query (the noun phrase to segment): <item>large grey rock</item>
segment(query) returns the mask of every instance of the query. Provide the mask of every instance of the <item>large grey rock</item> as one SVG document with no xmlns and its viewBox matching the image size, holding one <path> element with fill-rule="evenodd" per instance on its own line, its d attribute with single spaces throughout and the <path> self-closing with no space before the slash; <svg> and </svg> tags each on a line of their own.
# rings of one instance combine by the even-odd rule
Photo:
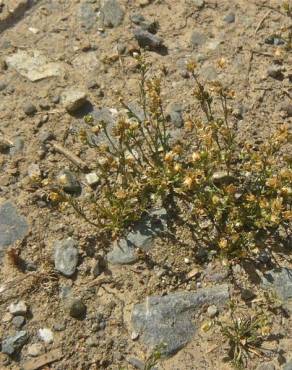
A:
<svg viewBox="0 0 292 370">
<path fill-rule="evenodd" d="M 25 344 L 28 339 L 28 335 L 26 331 L 19 331 L 13 336 L 11 336 L 7 338 L 2 341 L 2 353 L 9 354 L 7 355 L 12 355 L 20 350 L 24 344 Z"/>
<path fill-rule="evenodd" d="M 160 345 L 164 344 L 162 352 L 167 355 L 174 354 L 191 340 L 196 331 L 196 324 L 191 321 L 195 312 L 203 305 L 210 304 L 214 304 L 218 307 L 226 303 L 229 297 L 228 285 L 219 285 L 211 288 L 201 289 L 195 292 L 180 292 L 161 297 L 157 296 L 148 297 L 144 303 L 135 305 L 132 314 L 132 324 L 135 332 L 139 333 L 139 337 L 148 348 L 152 349 Z"/>
<path fill-rule="evenodd" d="M 50 77 L 55 77 L 60 76 L 64 73 L 64 69 L 63 64 L 51 61 L 39 51 L 35 50 L 29 53 L 23 50 L 18 50 L 17 52 L 11 55 L 6 58 L 6 63 L 8 66 L 13 68 L 19 73 L 33 82 L 41 80 Z"/>
<path fill-rule="evenodd" d="M 18 211 L 15 205 L 11 202 L 8 201 L 0 205 L 0 260 L 3 255 L 3 252 L 5 248 L 11 245 L 16 241 L 21 239 L 27 234 L 28 230 L 28 224 L 24 216 L 19 215 Z"/>
<path fill-rule="evenodd" d="M 93 6 L 93 5 L 87 2 L 84 2 L 80 4 L 79 9 L 79 14 L 78 14 L 81 25 L 85 30 L 89 30 L 94 27 L 94 26 L 97 22 L 97 15 Z"/>
<path fill-rule="evenodd" d="M 105 0 L 102 2 L 102 6 L 100 10 L 102 24 L 106 27 L 116 27 L 118 26 L 122 23 L 124 18 L 124 14 L 125 14 L 123 9 L 117 0 Z"/>
<path fill-rule="evenodd" d="M 262 279 L 262 283 L 264 287 L 269 288 L 274 290 L 280 300 L 283 302 L 284 306 L 292 312 L 292 269 L 284 268 L 276 269 L 265 273 Z"/>
<path fill-rule="evenodd" d="M 146 251 L 150 248 L 153 242 L 154 238 L 164 231 L 165 231 L 167 227 L 166 218 L 166 210 L 162 208 L 158 210 L 152 211 L 133 227 L 133 231 L 129 232 L 127 236 L 114 243 L 112 251 L 107 254 L 107 259 L 110 263 L 115 264 L 128 264 L 133 263 L 137 261 L 138 257 L 136 253 L 136 248 L 140 248 Z"/>
<path fill-rule="evenodd" d="M 75 273 L 78 261 L 78 257 L 77 242 L 71 238 L 55 242 L 55 253 L 54 255 L 55 269 L 60 272 L 64 275 L 68 277 L 72 276 Z"/>
</svg>

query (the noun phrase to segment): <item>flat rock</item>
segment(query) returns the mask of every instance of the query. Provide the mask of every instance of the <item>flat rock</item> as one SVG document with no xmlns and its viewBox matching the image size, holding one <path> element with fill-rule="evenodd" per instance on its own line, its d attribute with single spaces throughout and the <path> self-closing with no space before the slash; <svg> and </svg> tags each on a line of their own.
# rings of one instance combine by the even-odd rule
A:
<svg viewBox="0 0 292 370">
<path fill-rule="evenodd" d="M 66 90 L 61 94 L 61 102 L 66 110 L 70 113 L 73 113 L 80 108 L 86 103 L 87 98 L 87 94 L 83 91 L 79 90 L 75 88 L 70 88 Z"/>
<path fill-rule="evenodd" d="M 211 288 L 207 288 L 192 292 L 180 292 L 167 295 L 162 297 L 158 296 L 149 296 L 144 303 L 135 305 L 132 314 L 132 323 L 134 330 L 138 333 L 144 345 L 151 349 L 164 343 L 163 354 L 168 355 L 174 354 L 191 340 L 196 331 L 196 324 L 191 321 L 195 313 L 202 305 L 209 304 L 214 304 L 218 307 L 226 303 L 229 298 L 228 285 L 218 285 Z"/>
<path fill-rule="evenodd" d="M 28 224 L 24 216 L 19 215 L 18 211 L 15 205 L 11 202 L 8 201 L 0 205 L 0 260 L 3 253 L 4 249 L 12 244 L 16 241 L 21 239 L 27 234 L 28 230 Z"/>
<path fill-rule="evenodd" d="M 113 250 L 107 254 L 107 260 L 112 264 L 127 264 L 134 263 L 138 258 L 136 252 L 136 248 L 140 248 L 146 251 L 150 248 L 153 242 L 154 238 L 167 229 L 166 220 L 167 213 L 165 209 L 160 209 L 151 212 L 133 227 L 133 229 L 126 237 L 121 239 L 113 244 Z"/>
<path fill-rule="evenodd" d="M 273 270 L 264 273 L 262 280 L 262 285 L 267 288 L 273 289 L 279 298 L 287 309 L 292 312 L 292 269 L 284 268 L 281 268 Z"/>
<path fill-rule="evenodd" d="M 28 339 L 28 335 L 26 331 L 18 331 L 14 336 L 10 336 L 2 341 L 2 353 L 9 354 L 7 355 L 12 355 L 20 350 L 24 344 L 25 344 Z"/>
<path fill-rule="evenodd" d="M 38 81 L 50 77 L 54 77 L 61 76 L 64 72 L 64 68 L 62 63 L 52 62 L 45 56 L 41 52 L 34 50 L 30 53 L 22 50 L 18 50 L 17 52 L 7 57 L 5 61 L 8 66 L 13 68 L 24 77 L 28 78 L 32 82 Z"/>
<path fill-rule="evenodd" d="M 124 17 L 125 12 L 124 11 L 120 4 L 117 0 L 104 0 L 101 7 L 100 12 L 100 16 L 102 23 L 104 27 L 116 27 L 122 24 Z"/>
<path fill-rule="evenodd" d="M 82 27 L 86 30 L 89 30 L 94 27 L 94 26 L 97 22 L 97 15 L 93 6 L 93 5 L 87 2 L 82 2 L 84 3 L 81 3 L 79 8 L 78 17 Z"/>
<path fill-rule="evenodd" d="M 163 42 L 162 38 L 158 37 L 158 36 L 151 33 L 150 32 L 139 27 L 138 27 L 133 30 L 133 32 L 135 37 L 138 42 L 139 46 L 143 48 L 147 47 L 152 50 L 158 49 L 162 47 L 163 46 Z"/>
<path fill-rule="evenodd" d="M 60 272 L 67 277 L 71 277 L 75 273 L 78 261 L 78 257 L 77 242 L 71 238 L 70 238 L 55 242 L 55 252 L 54 257 L 55 265 L 55 269 Z"/>
</svg>

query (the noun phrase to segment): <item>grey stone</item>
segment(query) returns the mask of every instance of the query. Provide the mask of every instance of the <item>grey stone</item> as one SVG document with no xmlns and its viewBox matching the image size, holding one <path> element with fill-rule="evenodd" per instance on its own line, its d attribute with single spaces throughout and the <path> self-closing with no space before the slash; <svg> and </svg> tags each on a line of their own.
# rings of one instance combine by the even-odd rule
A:
<svg viewBox="0 0 292 370">
<path fill-rule="evenodd" d="M 18 50 L 17 52 L 7 57 L 5 61 L 8 66 L 16 69 L 18 73 L 27 78 L 33 82 L 41 80 L 50 77 L 55 77 L 60 76 L 64 73 L 64 69 L 63 64 L 54 62 L 50 62 L 49 59 L 40 52 L 36 50 L 31 51 L 27 52 L 23 50 Z"/>
<path fill-rule="evenodd" d="M 167 106 L 166 111 L 166 117 L 169 121 L 173 123 L 175 127 L 179 128 L 183 127 L 184 123 L 183 117 L 182 112 L 183 114 L 183 108 L 181 104 L 177 103 L 171 103 Z"/>
<path fill-rule="evenodd" d="M 58 104 L 60 101 L 60 96 L 58 95 L 56 95 L 52 97 L 51 100 L 53 104 Z"/>
<path fill-rule="evenodd" d="M 270 35 L 272 36 L 268 36 L 265 40 L 265 43 L 270 45 L 274 45 L 277 46 L 285 44 L 285 40 L 280 37 L 279 37 L 275 35 Z"/>
<path fill-rule="evenodd" d="M 131 21 L 136 24 L 138 25 L 143 22 L 145 21 L 145 17 L 143 15 L 139 14 L 134 14 L 130 16 Z"/>
<path fill-rule="evenodd" d="M 2 341 L 2 353 L 4 353 L 11 356 L 12 355 L 17 352 L 19 352 L 28 339 L 28 335 L 26 331 L 19 331 L 13 336 L 11 336 L 7 338 Z"/>
<path fill-rule="evenodd" d="M 167 216 L 166 211 L 164 208 L 158 210 L 152 211 L 133 227 L 132 231 L 128 233 L 126 237 L 114 242 L 112 251 L 107 254 L 107 260 L 112 264 L 127 264 L 134 263 L 138 258 L 135 249 L 140 248 L 146 251 L 149 250 L 155 237 L 167 229 L 166 216 Z"/>
<path fill-rule="evenodd" d="M 122 24 L 124 17 L 124 11 L 120 4 L 117 0 L 104 0 L 102 6 L 100 10 L 101 15 L 101 19 L 103 26 L 108 27 L 116 27 Z"/>
<path fill-rule="evenodd" d="M 55 269 L 60 272 L 67 277 L 71 277 L 75 273 L 78 261 L 78 257 L 77 242 L 71 238 L 67 238 L 67 239 L 56 242 L 54 248 L 55 248 L 54 259 L 55 265 Z"/>
<path fill-rule="evenodd" d="M 97 15 L 95 11 L 95 9 L 93 5 L 88 3 L 89 2 L 84 2 L 80 4 L 79 9 L 79 19 L 82 27 L 88 30 L 92 29 L 97 22 Z"/>
<path fill-rule="evenodd" d="M 34 104 L 33 104 L 29 102 L 24 105 L 23 110 L 26 115 L 30 116 L 34 115 L 37 111 L 37 109 Z"/>
<path fill-rule="evenodd" d="M 192 0 L 192 4 L 199 9 L 202 9 L 203 8 L 205 4 L 204 0 Z"/>
<path fill-rule="evenodd" d="M 57 322 L 59 323 L 55 323 L 53 326 L 53 329 L 56 331 L 60 332 L 65 330 L 66 329 L 66 325 L 65 322 Z"/>
<path fill-rule="evenodd" d="M 21 316 L 15 316 L 12 321 L 13 325 L 18 329 L 20 329 L 25 323 L 25 317 Z"/>
<path fill-rule="evenodd" d="M 0 260 L 3 255 L 3 252 L 5 248 L 11 245 L 16 241 L 21 239 L 27 234 L 28 230 L 28 224 L 25 218 L 19 214 L 15 205 L 8 201 L 0 205 Z"/>
<path fill-rule="evenodd" d="M 10 149 L 10 153 L 11 155 L 15 155 L 22 152 L 24 147 L 25 142 L 23 138 L 21 137 L 15 137 L 13 141 L 13 145 Z"/>
<path fill-rule="evenodd" d="M 44 131 L 42 132 L 41 132 L 39 136 L 39 140 L 43 143 L 47 143 L 46 142 L 54 140 L 56 138 L 53 132 L 49 131 Z"/>
<path fill-rule="evenodd" d="M 48 110 L 50 109 L 50 105 L 46 100 L 42 100 L 39 104 L 40 108 L 44 110 Z"/>
<path fill-rule="evenodd" d="M 283 73 L 284 69 L 284 67 L 280 65 L 274 64 L 270 66 L 269 66 L 267 70 L 267 72 L 268 76 L 269 76 L 276 79 L 283 79 L 284 77 Z"/>
<path fill-rule="evenodd" d="M 159 49 L 164 46 L 163 45 L 163 39 L 151 33 L 146 30 L 141 29 L 143 28 L 138 27 L 133 30 L 134 35 L 140 47 L 145 48 L 149 48 L 150 50 L 154 50 Z"/>
<path fill-rule="evenodd" d="M 191 36 L 191 37 L 190 41 L 193 48 L 196 48 L 201 46 L 206 43 L 207 39 L 206 35 L 200 32 L 196 31 L 194 31 Z"/>
<path fill-rule="evenodd" d="M 139 25 L 141 29 L 149 32 L 153 34 L 155 34 L 158 30 L 159 27 L 157 21 L 147 21 L 142 15 L 138 14 L 135 14 L 131 16 L 131 21 L 137 25 Z"/>
<path fill-rule="evenodd" d="M 258 366 L 256 369 L 257 370 L 274 370 L 276 369 L 274 364 L 271 362 L 265 362 L 259 365 Z M 292 368 L 290 369 L 292 370 Z"/>
<path fill-rule="evenodd" d="M 135 368 L 140 370 L 144 370 L 145 368 L 145 363 L 138 359 L 133 357 L 131 357 L 127 359 L 127 362 Z"/>
<path fill-rule="evenodd" d="M 68 88 L 68 89 L 64 91 L 61 95 L 61 100 L 62 104 L 66 110 L 70 113 L 74 113 L 75 112 L 79 109 L 86 103 L 87 99 L 87 94 L 83 91 L 81 91 L 76 88 Z"/>
<path fill-rule="evenodd" d="M 292 312 L 292 269 L 284 268 L 278 268 L 280 269 L 275 269 L 267 272 L 263 275 L 262 282 L 263 287 L 269 288 L 274 290 L 278 297 L 283 303 L 283 304 L 288 310 Z"/>
<path fill-rule="evenodd" d="M 71 194 L 80 194 L 81 190 L 81 186 L 75 175 L 71 171 L 67 170 L 62 170 L 59 174 L 57 178 L 57 180 L 59 184 L 66 193 Z"/>
<path fill-rule="evenodd" d="M 288 361 L 283 367 L 283 370 L 292 370 L 292 360 Z M 264 369 L 262 370 L 266 370 L 268 369 Z"/>
<path fill-rule="evenodd" d="M 77 319 L 84 319 L 86 315 L 87 309 L 86 305 L 85 305 L 81 299 L 76 299 L 71 302 L 69 309 L 70 316 Z"/>
<path fill-rule="evenodd" d="M 235 21 L 235 14 L 232 12 L 228 14 L 222 19 L 227 23 L 230 24 L 230 23 L 234 23 Z"/>
<path fill-rule="evenodd" d="M 161 297 L 157 296 L 148 297 L 144 303 L 135 305 L 132 314 L 132 324 L 135 331 L 139 333 L 141 339 L 145 346 L 152 349 L 160 345 L 164 345 L 162 349 L 163 354 L 170 355 L 175 353 L 190 341 L 196 331 L 196 325 L 192 321 L 195 313 L 202 305 L 209 304 L 216 304 L 216 306 L 221 306 L 226 303 L 229 297 L 228 289 L 228 285 L 220 285 L 210 288 L 201 289 L 195 292 L 180 292 Z"/>
</svg>

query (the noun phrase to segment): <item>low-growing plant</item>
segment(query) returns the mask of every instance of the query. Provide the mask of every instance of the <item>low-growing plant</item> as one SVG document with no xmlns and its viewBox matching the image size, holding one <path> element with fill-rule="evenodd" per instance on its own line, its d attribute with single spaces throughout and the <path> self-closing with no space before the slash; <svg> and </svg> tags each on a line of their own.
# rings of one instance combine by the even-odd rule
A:
<svg viewBox="0 0 292 370">
<path fill-rule="evenodd" d="M 244 368 L 247 364 L 247 362 L 251 354 L 261 357 L 264 356 L 260 348 L 263 341 L 270 333 L 270 326 L 266 316 L 261 313 L 257 313 L 253 316 L 246 314 L 236 314 L 232 308 L 229 322 L 224 322 L 218 321 L 221 333 L 224 339 L 228 341 L 228 356 L 231 360 L 235 368 L 240 369 Z"/>
<path fill-rule="evenodd" d="M 100 179 L 100 183 L 96 190 L 92 190 L 84 203 L 59 191 L 53 192 L 52 197 L 63 202 L 69 202 L 81 216 L 115 238 L 120 236 L 147 211 L 156 206 L 174 204 L 179 215 L 191 229 L 197 246 L 203 246 L 209 250 L 213 249 L 229 259 L 251 257 L 262 248 L 273 248 L 279 229 L 290 230 L 292 217 L 291 206 L 291 182 L 292 178 L 291 159 L 283 154 L 283 149 L 291 138 L 287 126 L 281 125 L 278 130 L 259 146 L 237 139 L 237 127 L 230 119 L 230 102 L 234 97 L 234 92 L 217 81 L 206 85 L 201 82 L 197 73 L 195 63 L 190 62 L 188 68 L 195 82 L 194 96 L 199 103 L 203 115 L 196 112 L 189 116 L 185 123 L 186 138 L 178 142 L 171 141 L 169 126 L 165 116 L 161 94 L 161 80 L 157 77 L 149 77 L 150 66 L 142 54 L 136 58 L 140 69 L 140 102 L 141 112 L 137 113 L 122 97 L 120 101 L 125 111 L 118 119 L 116 125 L 112 128 L 104 122 L 95 122 L 93 116 L 86 116 L 81 138 L 87 144 L 95 146 L 97 155 L 96 170 Z M 88 140 L 88 133 L 95 135 L 95 144 Z"/>
</svg>

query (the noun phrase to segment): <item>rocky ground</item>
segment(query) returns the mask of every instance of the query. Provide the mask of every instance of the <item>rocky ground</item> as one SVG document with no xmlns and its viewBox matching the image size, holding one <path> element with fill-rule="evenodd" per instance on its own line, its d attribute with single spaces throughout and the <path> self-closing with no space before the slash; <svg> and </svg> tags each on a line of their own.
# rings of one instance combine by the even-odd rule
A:
<svg viewBox="0 0 292 370">
<path fill-rule="evenodd" d="M 232 269 L 232 276 L 221 261 L 205 261 L 199 264 L 192 251 L 184 246 L 179 248 L 171 239 L 162 238 L 160 234 L 168 229 L 168 222 L 164 208 L 154 211 L 155 224 L 144 218 L 117 246 L 97 238 L 95 228 L 82 220 L 70 209 L 65 209 L 62 213 L 50 206 L 45 192 L 34 180 L 55 179 L 66 183 L 67 191 L 82 197 L 98 180 L 90 168 L 95 156 L 93 148 L 84 148 L 78 138 L 84 115 L 89 112 L 95 117 L 112 123 L 120 109 L 116 92 L 121 93 L 128 102 L 136 102 L 139 76 L 133 53 L 143 47 L 156 72 L 164 71 L 163 96 L 175 134 L 181 135 L 186 114 L 197 107 L 190 92 L 193 84 L 185 66 L 189 58 L 197 61 L 200 78 L 204 81 L 218 79 L 232 87 L 236 93 L 232 108 L 233 116 L 246 140 L 261 141 L 283 121 L 291 125 L 292 109 L 291 99 L 292 59 L 284 36 L 289 20 L 280 6 L 282 1 L 210 0 L 103 0 L 0 0 L 0 300 L 1 369 L 151 369 L 232 369 L 226 358 L 227 346 L 215 325 L 210 331 L 201 330 L 202 324 L 224 319 L 230 299 L 234 299 L 248 311 L 266 304 L 262 297 L 265 289 L 269 288 L 281 302 L 281 309 L 269 313 L 273 337 L 262 346 L 266 349 L 263 355 L 252 354 L 248 369 L 292 369 L 292 333 L 290 316 L 292 292 L 291 263 L 287 256 L 278 255 L 279 267 L 269 266 L 269 258 L 262 257 L 254 269 L 235 264 Z M 168 355 L 151 367 L 147 361 L 157 346 L 165 342 L 162 352 Z M 150 253 L 152 263 L 139 257 L 128 241 Z"/>
</svg>

